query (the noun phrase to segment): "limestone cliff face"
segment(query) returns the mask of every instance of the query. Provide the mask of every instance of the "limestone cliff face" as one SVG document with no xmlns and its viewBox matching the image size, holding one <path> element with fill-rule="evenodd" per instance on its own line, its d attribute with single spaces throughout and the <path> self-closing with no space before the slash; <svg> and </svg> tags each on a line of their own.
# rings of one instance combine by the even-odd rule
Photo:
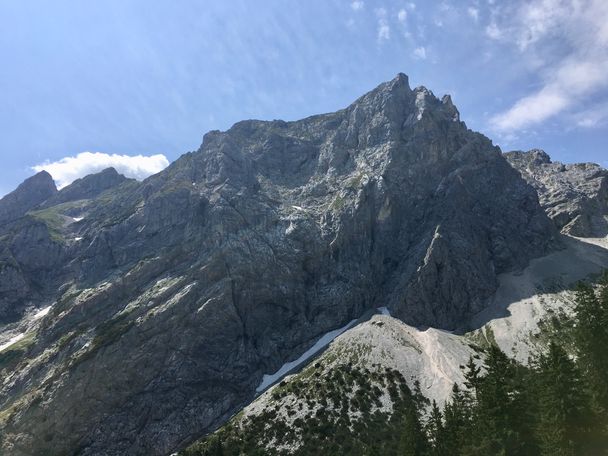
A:
<svg viewBox="0 0 608 456">
<path fill-rule="evenodd" d="M 135 182 L 126 178 L 110 168 L 101 172 L 87 176 L 58 191 L 50 174 L 43 171 L 28 179 L 15 190 L 0 201 L 0 324 L 18 320 L 28 306 L 38 307 L 52 302 L 58 296 L 58 289 L 75 277 L 71 264 L 78 265 L 79 259 L 76 231 L 81 216 L 94 206 L 99 206 L 103 200 L 94 202 L 95 198 L 102 196 L 106 191 Z"/>
<path fill-rule="evenodd" d="M 27 179 L 14 191 L 0 199 L 0 225 L 14 220 L 22 216 L 29 210 L 45 201 L 56 193 L 57 189 L 51 176 L 47 171 L 42 171 Z"/>
<path fill-rule="evenodd" d="M 3 448 L 13 454 L 166 454 L 223 422 L 230 414 L 251 400 L 263 374 L 275 371 L 285 360 L 303 352 L 318 337 L 375 307 L 386 306 L 407 324 L 451 328 L 482 309 L 497 287 L 496 274 L 521 267 L 554 245 L 555 228 L 538 203 L 537 195 L 486 137 L 467 129 L 448 96 L 439 100 L 425 88 L 411 89 L 402 73 L 340 111 L 292 122 L 243 121 L 224 132 L 208 132 L 199 151 L 185 154 L 164 171 L 139 183 L 128 180 L 86 199 L 47 205 L 19 220 L 19 226 L 34 230 L 57 252 L 49 257 L 49 274 L 41 278 L 44 291 L 35 305 L 53 305 L 24 354 L 4 366 L 0 400 Z M 33 262 L 34 251 L 18 256 L 23 246 L 14 227 L 1 242 L 24 281 L 32 280 L 24 265 Z"/>
<path fill-rule="evenodd" d="M 526 152 L 517 151 L 506 153 L 505 157 L 538 192 L 541 204 L 557 227 L 566 234 L 582 237 L 603 237 L 608 235 L 608 171 L 593 163 L 563 164 L 559 162 L 552 162 L 548 154 L 541 150 L 536 149 Z"/>
</svg>

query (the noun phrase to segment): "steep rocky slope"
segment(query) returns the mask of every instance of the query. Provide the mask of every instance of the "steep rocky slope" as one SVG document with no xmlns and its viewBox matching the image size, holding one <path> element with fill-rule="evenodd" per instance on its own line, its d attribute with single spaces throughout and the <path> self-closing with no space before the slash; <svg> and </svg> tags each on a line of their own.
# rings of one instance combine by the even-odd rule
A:
<svg viewBox="0 0 608 456">
<path fill-rule="evenodd" d="M 111 168 L 75 181 L 58 192 L 52 178 L 47 172 L 43 171 L 28 179 L 13 192 L 0 200 L 0 325 L 18 321 L 27 309 L 48 306 L 58 297 L 58 289 L 73 279 L 78 260 L 81 238 L 78 234 L 81 219 L 95 208 L 114 198 L 115 194 L 109 193 L 114 189 L 123 189 L 136 182 L 125 178 Z"/>
<path fill-rule="evenodd" d="M 327 451 L 327 436 L 332 435 L 331 442 L 344 441 L 354 445 L 352 454 L 400 454 L 393 438 L 403 432 L 402 416 L 409 406 L 407 394 L 418 390 L 428 399 L 437 401 L 441 405 L 449 398 L 454 383 L 464 384 L 463 368 L 471 357 L 481 361 L 484 348 L 494 343 L 510 356 L 525 364 L 531 357 L 544 350 L 563 315 L 571 315 L 574 298 L 573 286 L 578 280 L 592 279 L 608 266 L 608 238 L 582 240 L 566 237 L 564 249 L 534 260 L 522 271 L 500 274 L 500 285 L 489 307 L 482 313 L 473 317 L 459 331 L 449 332 L 432 328 L 416 328 L 388 315 L 385 309 L 359 323 L 336 338 L 323 353 L 304 367 L 283 378 L 276 379 L 276 383 L 214 434 L 223 441 L 224 454 L 236 454 L 235 449 L 241 448 L 244 454 L 317 454 Z M 190 456 L 204 454 L 208 438 L 189 446 L 182 454 Z M 331 454 L 345 454 L 343 448 Z"/>
<path fill-rule="evenodd" d="M 199 151 L 184 155 L 164 171 L 141 182 L 126 181 L 81 200 L 43 204 L 2 229 L 2 271 L 11 271 L 11 280 L 3 280 L 3 307 L 22 315 L 37 315 L 28 307 L 51 308 L 33 323 L 11 325 L 11 338 L 26 330 L 17 347 L 7 346 L 2 352 L 0 395 L 1 447 L 11 454 L 166 454 L 217 426 L 253 398 L 264 374 L 274 372 L 285 362 L 303 353 L 322 335 L 382 305 L 407 324 L 452 329 L 484 309 L 498 286 L 498 274 L 523 268 L 531 260 L 558 245 L 555 228 L 541 208 L 535 192 L 486 137 L 467 129 L 448 96 L 439 100 L 425 88 L 410 89 L 406 76 L 401 74 L 367 94 L 342 111 L 293 122 L 241 121 L 225 132 L 208 132 Z"/>
<path fill-rule="evenodd" d="M 29 210 L 35 207 L 54 195 L 58 191 L 50 174 L 46 171 L 42 171 L 37 174 L 25 180 L 17 189 L 0 199 L 0 225 L 10 222 L 22 216 Z"/>
<path fill-rule="evenodd" d="M 538 192 L 541 204 L 558 228 L 563 232 L 574 236 L 591 237 L 602 237 L 608 235 L 608 171 L 593 163 L 563 164 L 559 162 L 552 162 L 548 154 L 541 150 L 536 149 L 526 152 L 517 151 L 504 154 L 507 159 Z"/>
</svg>

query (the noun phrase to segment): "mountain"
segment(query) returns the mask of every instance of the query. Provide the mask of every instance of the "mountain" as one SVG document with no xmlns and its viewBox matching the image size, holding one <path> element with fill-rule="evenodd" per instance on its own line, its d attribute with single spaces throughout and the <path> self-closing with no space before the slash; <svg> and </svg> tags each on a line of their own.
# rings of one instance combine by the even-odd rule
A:
<svg viewBox="0 0 608 456">
<path fill-rule="evenodd" d="M 43 171 L 28 179 L 13 192 L 5 196 L 0 202 L 0 284 L 0 324 L 19 320 L 27 308 L 45 306 L 56 300 L 59 288 L 71 280 L 73 266 L 67 263 L 76 260 L 79 238 L 77 234 L 80 220 L 91 210 L 97 197 L 103 201 L 104 192 L 134 183 L 111 168 L 78 180 L 58 191 L 50 174 Z"/>
<path fill-rule="evenodd" d="M 68 202 L 95 198 L 105 191 L 118 186 L 129 180 L 126 177 L 118 173 L 114 168 L 111 167 L 94 174 L 88 175 L 82 178 L 76 180 L 43 202 L 42 207 L 49 207 Z"/>
<path fill-rule="evenodd" d="M 46 171 L 42 171 L 25 180 L 17 189 L 0 199 L 0 225 L 14 220 L 22 216 L 28 211 L 54 195 L 58 191 L 50 174 Z"/>
<path fill-rule="evenodd" d="M 608 235 L 608 171 L 593 163 L 565 164 L 558 162 L 552 162 L 548 154 L 541 150 L 536 149 L 526 152 L 517 151 L 506 153 L 505 157 L 538 192 L 541 204 L 553 221 L 558 229 L 565 233 L 582 237 L 603 237 Z"/>
<path fill-rule="evenodd" d="M 2 450 L 10 454 L 165 455 L 181 448 L 220 425 L 255 398 L 265 377 L 306 353 L 319 340 L 362 323 L 379 307 L 397 320 L 382 323 L 400 333 L 412 328 L 433 327 L 427 335 L 402 336 L 414 347 L 426 336 L 451 345 L 453 338 L 440 331 L 461 330 L 488 312 L 505 311 L 504 302 L 496 303 L 505 274 L 520 274 L 534 259 L 577 248 L 562 238 L 540 204 L 538 194 L 487 138 L 466 128 L 449 96 L 439 99 L 423 86 L 412 90 L 402 73 L 339 111 L 293 122 L 244 120 L 225 132 L 207 132 L 199 150 L 185 154 L 160 173 L 140 182 L 116 178 L 100 192 L 88 190 L 89 177 L 31 206 L 21 216 L 0 227 L 1 328 L 0 337 L 0 427 Z M 432 371 L 436 351 L 421 360 L 420 372 Z M 465 343 L 457 353 L 470 353 Z"/>
</svg>

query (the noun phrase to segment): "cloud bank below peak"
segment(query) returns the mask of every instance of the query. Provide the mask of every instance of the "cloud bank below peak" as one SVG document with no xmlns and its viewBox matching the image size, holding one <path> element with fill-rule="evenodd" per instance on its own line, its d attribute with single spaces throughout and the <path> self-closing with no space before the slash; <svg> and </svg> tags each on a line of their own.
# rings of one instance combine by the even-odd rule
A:
<svg viewBox="0 0 608 456">
<path fill-rule="evenodd" d="M 45 171 L 49 172 L 60 189 L 68 185 L 77 179 L 87 175 L 99 172 L 111 166 L 124 176 L 141 180 L 151 175 L 161 171 L 168 166 L 169 162 L 165 155 L 159 154 L 149 156 L 139 155 L 132 156 L 97 152 L 82 152 L 74 156 L 65 157 L 53 162 L 48 161 L 31 167 L 35 172 Z"/>
</svg>

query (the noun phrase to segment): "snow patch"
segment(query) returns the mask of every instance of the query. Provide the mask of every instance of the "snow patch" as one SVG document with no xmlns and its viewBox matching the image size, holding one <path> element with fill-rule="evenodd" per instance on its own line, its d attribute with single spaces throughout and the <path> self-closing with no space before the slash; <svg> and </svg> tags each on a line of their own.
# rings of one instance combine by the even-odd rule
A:
<svg viewBox="0 0 608 456">
<path fill-rule="evenodd" d="M 75 222 L 79 222 L 85 218 L 83 217 L 73 217 L 73 221 Z"/>
<path fill-rule="evenodd" d="M 260 384 L 256 389 L 256 392 L 260 392 L 264 390 L 291 371 L 306 361 L 328 345 L 338 336 L 353 326 L 358 320 L 354 319 L 344 326 L 338 329 L 329 332 L 324 335 L 309 349 L 297 359 L 293 361 L 284 364 L 278 371 L 273 374 L 265 374 Z"/>
<path fill-rule="evenodd" d="M 15 336 L 10 339 L 5 343 L 1 345 L 0 346 L 0 352 L 4 351 L 7 348 L 24 338 L 26 334 L 22 333 Z"/>
<path fill-rule="evenodd" d="M 289 235 L 294 232 L 296 228 L 292 221 L 290 221 L 290 223 L 288 227 L 286 228 L 285 233 L 287 235 Z"/>
<path fill-rule="evenodd" d="M 53 306 L 48 306 L 40 310 L 35 314 L 33 315 L 32 320 L 33 321 L 39 320 L 40 319 L 47 315 L 52 307 Z"/>
</svg>

